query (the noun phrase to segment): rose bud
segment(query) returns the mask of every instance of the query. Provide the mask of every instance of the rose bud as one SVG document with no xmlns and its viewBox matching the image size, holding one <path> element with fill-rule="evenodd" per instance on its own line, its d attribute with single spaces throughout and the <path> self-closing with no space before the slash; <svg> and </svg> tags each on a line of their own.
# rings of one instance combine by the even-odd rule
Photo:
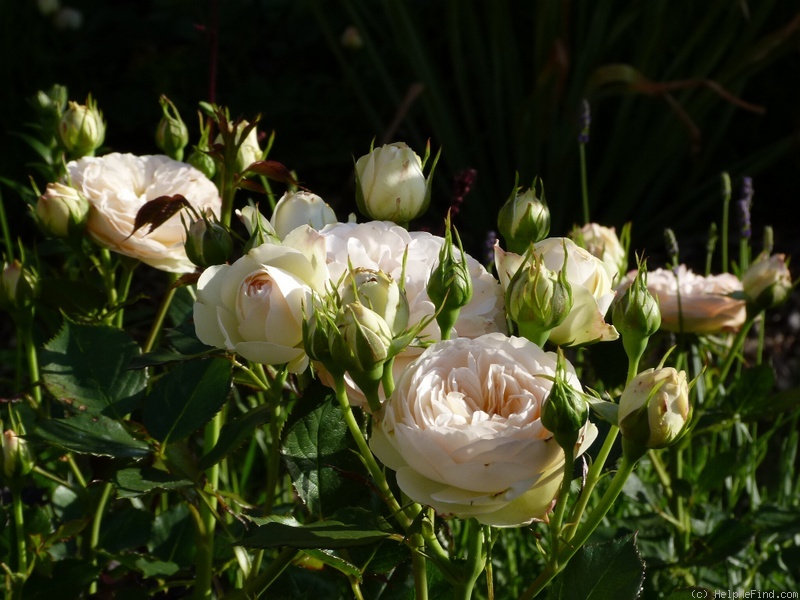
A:
<svg viewBox="0 0 800 600">
<path fill-rule="evenodd" d="M 23 476 L 30 472 L 34 465 L 34 460 L 26 441 L 11 430 L 7 430 L 3 432 L 0 444 L 0 448 L 2 452 L 3 474 L 9 479 L 15 479 Z"/>
<path fill-rule="evenodd" d="M 649 369 L 637 375 L 626 385 L 619 403 L 618 421 L 620 430 L 627 443 L 622 445 L 625 452 L 637 458 L 648 449 L 665 447 L 671 444 L 680 436 L 690 416 L 689 389 L 685 371 L 678 371 L 670 366 L 657 369 Z"/>
<path fill-rule="evenodd" d="M 395 337 L 400 334 L 409 326 L 409 304 L 405 293 L 396 282 L 384 272 L 358 268 L 351 272 L 344 280 L 341 291 L 341 300 L 343 305 L 358 302 L 380 315 L 389 327 Z"/>
<path fill-rule="evenodd" d="M 793 287 L 790 273 L 784 254 L 776 254 L 771 256 L 763 255 L 747 269 L 742 278 L 743 292 L 748 307 L 753 313 L 776 307 L 784 303 L 788 297 Z"/>
<path fill-rule="evenodd" d="M 339 335 L 334 343 L 335 350 L 334 355 L 350 372 L 368 372 L 380 366 L 388 359 L 393 337 L 390 329 L 385 320 L 374 311 L 366 307 L 359 302 L 353 302 L 344 306 L 337 319 Z"/>
<path fill-rule="evenodd" d="M 276 205 L 270 221 L 278 237 L 282 240 L 294 229 L 302 225 L 308 225 L 317 230 L 322 229 L 325 225 L 338 222 L 336 216 L 332 208 L 318 195 L 304 191 L 286 192 L 280 199 Z"/>
<path fill-rule="evenodd" d="M 359 208 L 364 215 L 376 220 L 391 221 L 403 225 L 420 216 L 427 208 L 430 198 L 429 186 L 423 173 L 423 162 L 418 155 L 404 143 L 399 142 L 382 146 L 359 158 L 356 162 L 355 167 L 357 188 L 356 197 Z"/>
<path fill-rule="evenodd" d="M 90 206 L 88 200 L 72 187 L 61 183 L 56 182 L 48 184 L 45 192 L 39 199 L 36 206 L 36 214 L 40 223 L 45 230 L 56 237 L 66 237 L 79 234 L 85 228 Z"/>
<path fill-rule="evenodd" d="M 95 150 L 101 146 L 104 140 L 106 127 L 102 117 L 102 113 L 98 110 L 95 102 L 89 97 L 86 105 L 80 105 L 75 102 L 69 102 L 68 107 L 62 116 L 57 129 L 59 139 L 63 147 L 71 157 L 78 158 L 89 155 L 93 155 Z"/>
<path fill-rule="evenodd" d="M 531 252 L 511 279 L 506 294 L 506 306 L 508 317 L 517 324 L 519 334 L 542 347 L 549 337 L 551 330 L 563 323 L 573 308 L 572 288 L 566 278 L 564 268 L 557 273 L 547 268 L 544 264 L 543 258 Z"/>
<path fill-rule="evenodd" d="M 236 215 L 244 225 L 250 237 L 244 248 L 245 254 L 252 249 L 266 243 L 279 243 L 280 241 L 271 223 L 264 215 L 260 213 L 257 207 L 248 205 L 244 207 L 240 210 L 236 209 Z"/>
<path fill-rule="evenodd" d="M 252 128 L 244 139 L 241 139 L 242 131 L 250 124 L 246 121 L 242 121 L 236 126 L 235 137 L 235 142 L 238 146 L 236 162 L 236 169 L 238 173 L 244 173 L 252 163 L 262 160 L 263 152 L 259 144 L 258 139 L 257 127 Z M 223 144 L 223 139 L 222 135 L 218 135 L 214 143 Z"/>
<path fill-rule="evenodd" d="M 446 222 L 445 241 L 440 250 L 438 264 L 432 269 L 427 285 L 427 292 L 436 309 L 436 319 L 441 331 L 442 340 L 449 339 L 451 330 L 457 320 L 461 308 L 468 304 L 472 297 L 473 291 L 472 280 L 460 239 L 456 231 L 456 238 L 459 249 L 459 260 L 455 260 L 449 216 Z"/>
<path fill-rule="evenodd" d="M 545 198 L 543 184 L 540 178 L 536 177 L 528 191 L 522 192 L 522 187 L 515 185 L 511 195 L 498 213 L 498 228 L 510 251 L 520 254 L 524 253 L 531 243 L 536 243 L 547 237 L 550 229 L 550 213 Z"/>
<path fill-rule="evenodd" d="M 233 250 L 233 242 L 228 230 L 220 224 L 209 220 L 207 216 L 193 222 L 188 229 L 185 245 L 186 255 L 192 263 L 202 268 L 226 263 Z"/>
<path fill-rule="evenodd" d="M 5 263 L 0 280 L 2 294 L 0 294 L 0 307 L 5 308 L 8 312 L 27 308 L 38 295 L 38 284 L 36 276 L 16 259 L 13 263 Z"/>
<path fill-rule="evenodd" d="M 574 448 L 588 420 L 589 410 L 588 404 L 579 391 L 565 381 L 564 355 L 559 352 L 557 363 L 555 379 L 549 393 L 543 403 L 541 413 L 541 422 L 544 427 L 553 433 L 556 441 L 565 451 L 574 452 Z"/>
<path fill-rule="evenodd" d="M 612 320 L 615 327 L 622 337 L 623 342 L 626 352 L 631 360 L 636 360 L 640 359 L 647 345 L 648 339 L 661 328 L 661 313 L 657 299 L 651 294 L 646 285 L 646 265 L 642 263 L 633 281 L 616 301 L 612 313 Z"/>
<path fill-rule="evenodd" d="M 188 129 L 175 106 L 166 96 L 162 95 L 159 100 L 162 110 L 163 115 L 157 127 L 155 137 L 156 145 L 167 155 L 175 160 L 182 161 L 184 154 L 184 149 L 188 143 L 189 139 Z"/>
</svg>

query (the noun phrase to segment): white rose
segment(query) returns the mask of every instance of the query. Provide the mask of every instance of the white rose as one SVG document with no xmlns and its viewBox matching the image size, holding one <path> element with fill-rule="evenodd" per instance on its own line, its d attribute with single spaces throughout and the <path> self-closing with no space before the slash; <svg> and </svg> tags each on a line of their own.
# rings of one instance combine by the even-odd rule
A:
<svg viewBox="0 0 800 600">
<path fill-rule="evenodd" d="M 738 330 L 746 319 L 746 308 L 744 300 L 732 297 L 731 293 L 742 292 L 742 284 L 734 275 L 727 273 L 705 277 L 694 273 L 684 265 L 680 265 L 675 272 L 665 269 L 657 269 L 647 273 L 647 289 L 658 298 L 661 312 L 661 328 L 668 331 L 707 334 Z"/>
<path fill-rule="evenodd" d="M 618 333 L 613 326 L 605 322 L 605 316 L 615 296 L 610 280 L 602 261 L 567 238 L 547 238 L 533 245 L 536 255 L 543 257 L 544 265 L 552 271 L 561 271 L 564 267 L 564 253 L 567 252 L 566 277 L 572 288 L 573 306 L 565 321 L 551 331 L 549 339 L 554 344 L 567 346 L 614 340 L 618 338 Z M 523 256 L 501 250 L 500 246 L 495 244 L 495 262 L 499 277 L 504 289 L 508 287 L 511 279 L 523 261 Z"/>
<path fill-rule="evenodd" d="M 427 186 L 420 157 L 404 143 L 400 142 L 382 146 L 359 158 L 355 166 L 359 188 L 359 207 L 362 212 L 374 219 L 393 221 L 397 223 L 407 223 L 419 215 L 425 207 L 426 192 Z"/>
<path fill-rule="evenodd" d="M 556 354 L 545 352 L 527 340 L 495 333 L 473 339 L 459 338 L 437 343 L 429 348 L 403 373 L 390 400 L 385 404 L 370 442 L 372 450 L 385 465 L 397 472 L 398 485 L 413 500 L 433 507 L 438 513 L 466 518 L 473 517 L 483 524 L 498 526 L 521 526 L 545 515 L 561 485 L 565 460 L 563 451 L 540 421 L 541 407 L 551 387 L 556 365 Z M 596 437 L 596 427 L 587 421 L 576 447 L 576 454 L 582 453 Z M 578 390 L 582 389 L 573 368 L 567 363 L 567 384 Z"/>
<path fill-rule="evenodd" d="M 577 228 L 570 233 L 570 238 L 594 256 L 602 261 L 612 282 L 617 282 L 627 273 L 627 254 L 616 233 L 615 228 L 603 226 L 596 223 L 588 223 L 581 228 Z"/>
<path fill-rule="evenodd" d="M 302 327 L 304 314 L 312 309 L 312 291 L 321 292 L 327 280 L 324 258 L 324 242 L 318 235 L 314 243 L 309 234 L 289 241 L 294 246 L 267 243 L 257 247 L 231 265 L 212 266 L 205 270 L 198 281 L 197 300 L 194 306 L 194 319 L 197 336 L 203 343 L 234 352 L 251 361 L 276 365 L 287 364 L 290 372 L 302 372 L 309 363 L 303 345 Z M 306 252 L 297 249 L 304 244 Z"/>
<path fill-rule="evenodd" d="M 444 242 L 444 238 L 425 232 L 410 232 L 390 222 L 372 221 L 365 223 L 339 223 L 326 226 L 320 233 L 326 240 L 328 267 L 332 283 L 337 283 L 348 270 L 348 260 L 352 267 L 384 272 L 397 282 L 401 279 L 404 255 L 407 251 L 404 286 L 409 308 L 409 326 L 435 314 L 435 307 L 427 293 L 427 281 L 431 270 L 438 262 L 439 252 Z M 470 338 L 497 331 L 505 331 L 505 319 L 503 309 L 503 292 L 497 280 L 477 261 L 467 254 L 466 258 L 473 284 L 473 296 L 469 303 L 461 309 L 454 328 L 454 336 Z M 410 347 L 395 358 L 393 370 L 396 378 L 405 366 L 423 351 L 419 347 Z M 434 318 L 420 333 L 426 340 L 437 341 L 441 339 L 441 333 Z M 366 400 L 350 381 L 348 392 L 353 404 L 366 404 Z M 323 380 L 329 383 L 324 373 L 321 373 Z"/>
<path fill-rule="evenodd" d="M 319 196 L 309 192 L 299 191 L 297 192 L 286 192 L 281 198 L 276 205 L 270 221 L 277 235 L 281 239 L 285 238 L 289 232 L 302 225 L 308 225 L 315 229 L 320 230 L 326 225 L 338 222 L 336 216 L 332 208 Z"/>
<path fill-rule="evenodd" d="M 193 272 L 195 267 L 187 257 L 184 249 L 185 231 L 178 213 L 148 234 L 149 226 L 144 226 L 132 234 L 136 214 L 145 203 L 161 196 L 183 195 L 199 212 L 209 211 L 219 218 L 221 201 L 215 185 L 195 168 L 162 155 L 142 156 L 114 153 L 99 157 L 85 157 L 67 164 L 68 180 L 90 203 L 87 231 L 96 242 L 112 250 L 137 259 L 160 270 L 179 273 Z"/>
</svg>

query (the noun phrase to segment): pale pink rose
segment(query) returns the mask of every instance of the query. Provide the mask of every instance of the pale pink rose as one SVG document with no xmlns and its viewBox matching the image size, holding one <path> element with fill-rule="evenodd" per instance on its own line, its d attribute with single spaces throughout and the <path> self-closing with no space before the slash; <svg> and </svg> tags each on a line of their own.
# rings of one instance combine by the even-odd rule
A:
<svg viewBox="0 0 800 600">
<path fill-rule="evenodd" d="M 139 209 L 149 201 L 162 196 L 182 195 L 200 212 L 210 212 L 219 217 L 221 202 L 216 186 L 198 170 L 191 166 L 162 155 L 141 156 L 113 153 L 99 157 L 85 157 L 67 164 L 68 182 L 86 198 L 90 205 L 87 232 L 99 244 L 117 252 L 137 259 L 160 270 L 179 273 L 193 272 L 196 268 L 187 257 L 184 249 L 185 231 L 179 213 L 174 216 L 148 234 L 149 224 L 134 232 L 134 221 Z"/>
<path fill-rule="evenodd" d="M 742 284 L 734 275 L 727 273 L 717 275 L 703 276 L 694 273 L 684 265 L 680 265 L 676 270 L 658 269 L 647 273 L 647 286 L 649 291 L 658 298 L 661 314 L 661 328 L 668 331 L 707 334 L 738 330 L 744 323 L 746 316 L 746 308 L 744 300 L 733 296 L 742 292 Z M 633 279 L 630 273 L 626 279 Z"/>
<path fill-rule="evenodd" d="M 551 388 L 556 366 L 556 355 L 545 351 L 525 339 L 494 333 L 473 339 L 459 338 L 437 343 L 427 349 L 400 377 L 395 392 L 379 413 L 370 443 L 372 450 L 385 465 L 397 472 L 398 486 L 414 501 L 430 506 L 444 516 L 473 517 L 483 524 L 505 527 L 522 526 L 546 514 L 561 485 L 565 461 L 564 452 L 540 420 L 542 405 Z M 595 426 L 587 421 L 576 446 L 576 456 L 585 451 L 598 434 Z M 566 363 L 566 383 L 579 391 L 581 386 L 571 365 Z"/>
</svg>

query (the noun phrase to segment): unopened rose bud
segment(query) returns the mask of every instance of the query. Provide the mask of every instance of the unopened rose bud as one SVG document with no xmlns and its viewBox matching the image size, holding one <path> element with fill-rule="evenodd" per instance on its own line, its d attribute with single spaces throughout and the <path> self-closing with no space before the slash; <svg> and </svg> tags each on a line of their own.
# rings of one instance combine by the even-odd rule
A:
<svg viewBox="0 0 800 600">
<path fill-rule="evenodd" d="M 188 228 L 186 240 L 184 245 L 187 256 L 191 262 L 202 268 L 226 263 L 233 251 L 233 244 L 231 236 L 227 229 L 218 223 L 210 221 L 206 216 L 193 222 Z"/>
<path fill-rule="evenodd" d="M 553 433 L 556 441 L 565 451 L 573 450 L 588 419 L 589 411 L 588 404 L 579 391 L 567 384 L 564 377 L 563 362 L 563 355 L 559 354 L 555 380 L 551 389 L 542 406 L 541 413 L 541 422 L 544 427 Z"/>
<path fill-rule="evenodd" d="M 315 294 L 312 305 L 304 306 L 305 316 L 303 323 L 303 341 L 305 352 L 311 359 L 322 363 L 329 372 L 340 374 L 344 373 L 344 368 L 334 359 L 332 349 L 334 342 L 338 336 L 338 328 L 336 324 L 336 320 L 339 310 L 338 296 L 332 295 L 324 297 Z"/>
<path fill-rule="evenodd" d="M 198 169 L 200 171 L 209 179 L 213 179 L 216 172 L 216 164 L 213 158 L 209 154 L 198 147 L 195 147 L 192 151 L 187 159 L 187 163 Z"/>
<path fill-rule="evenodd" d="M 542 347 L 547 340 L 552 329 L 564 322 L 573 307 L 572 288 L 565 276 L 565 269 L 556 272 L 547 268 L 542 257 L 529 253 L 509 282 L 505 299 L 507 313 L 510 319 L 516 323 L 520 335 Z"/>
<path fill-rule="evenodd" d="M 30 472 L 34 465 L 34 460 L 26 441 L 18 436 L 13 430 L 7 430 L 3 432 L 1 446 L 2 452 L 3 472 L 6 478 L 11 479 L 15 479 L 23 476 Z"/>
<path fill-rule="evenodd" d="M 0 300 L 0 306 L 10 312 L 23 309 L 31 305 L 33 301 L 38 295 L 38 284 L 36 276 L 16 259 L 11 263 L 5 263 L 0 281 L 2 285 Z"/>
<path fill-rule="evenodd" d="M 506 243 L 507 248 L 514 253 L 523 254 L 531 243 L 535 243 L 547 237 L 550 229 L 550 212 L 545 199 L 543 184 L 540 178 L 536 177 L 528 190 L 523 192 L 521 187 L 515 186 L 510 196 L 498 214 L 498 228 Z"/>
<path fill-rule="evenodd" d="M 322 229 L 325 225 L 337 222 L 336 214 L 330 206 L 318 195 L 304 191 L 286 192 L 277 203 L 270 221 L 278 237 L 282 240 L 293 230 L 302 225 L 308 225 L 317 230 Z"/>
<path fill-rule="evenodd" d="M 49 139 L 55 140 L 59 123 L 63 113 L 67 106 L 68 97 L 67 88 L 61 85 L 55 84 L 48 90 L 39 90 L 33 98 L 31 102 L 36 112 L 38 122 L 41 126 L 42 131 L 46 133 Z"/>
<path fill-rule="evenodd" d="M 256 207 L 247 205 L 240 210 L 237 209 L 235 214 L 244 225 L 250 237 L 244 248 L 245 254 L 251 249 L 259 246 L 265 243 L 279 243 L 280 241 L 271 224 L 267 218 L 259 212 Z"/>
<path fill-rule="evenodd" d="M 359 209 L 364 215 L 376 220 L 384 220 L 406 225 L 413 219 L 419 217 L 427 208 L 430 198 L 429 183 L 423 173 L 423 163 L 419 156 L 404 143 L 399 142 L 382 146 L 359 158 L 355 165 L 357 184 L 356 198 Z"/>
<path fill-rule="evenodd" d="M 393 336 L 389 327 L 383 318 L 374 311 L 358 302 L 354 302 L 343 306 L 337 322 L 339 334 L 333 345 L 334 356 L 349 372 L 367 373 L 381 367 L 390 356 Z"/>
<path fill-rule="evenodd" d="M 90 206 L 87 200 L 75 189 L 69 186 L 57 182 L 48 184 L 45 192 L 39 199 L 36 206 L 36 215 L 43 228 L 52 235 L 58 237 L 66 237 L 79 234 L 85 228 Z"/>
<path fill-rule="evenodd" d="M 246 121 L 242 121 L 236 126 L 235 137 L 235 142 L 238 146 L 236 161 L 236 169 L 238 173 L 244 173 L 252 163 L 262 160 L 263 152 L 259 144 L 258 139 L 257 127 L 253 127 L 244 139 L 242 139 L 242 134 L 244 130 L 250 124 Z M 216 139 L 217 144 L 223 143 L 223 137 L 219 134 Z"/>
<path fill-rule="evenodd" d="M 746 270 L 742 278 L 742 282 L 745 299 L 749 310 L 755 313 L 781 305 L 787 300 L 793 287 L 790 273 L 784 254 L 775 254 L 771 256 L 763 255 Z"/>
<path fill-rule="evenodd" d="M 103 120 L 102 113 L 98 110 L 95 102 L 89 97 L 85 106 L 70 101 L 67 109 L 62 116 L 58 126 L 58 137 L 63 147 L 72 158 L 78 158 L 89 155 L 93 155 L 94 151 L 101 146 L 104 140 L 106 126 Z"/>
<path fill-rule="evenodd" d="M 646 284 L 646 265 L 642 262 L 632 283 L 616 301 L 612 313 L 612 320 L 613 324 L 622 337 L 624 347 L 630 360 L 639 360 L 643 354 L 650 337 L 658 331 L 661 325 L 661 314 L 657 299 L 649 291 Z"/>
<path fill-rule="evenodd" d="M 637 375 L 626 385 L 619 403 L 618 421 L 620 430 L 625 440 L 622 448 L 633 458 L 637 458 L 648 449 L 661 448 L 670 445 L 679 437 L 690 417 L 689 390 L 685 371 L 678 371 L 670 366 L 657 369 L 649 369 Z"/>
<path fill-rule="evenodd" d="M 341 292 L 342 304 L 349 304 L 357 301 L 382 317 L 395 337 L 400 334 L 408 328 L 409 314 L 409 307 L 406 295 L 397 282 L 384 272 L 359 268 L 350 273 L 342 283 Z"/>
<path fill-rule="evenodd" d="M 458 317 L 461 308 L 468 304 L 472 297 L 473 291 L 472 280 L 458 233 L 456 231 L 456 239 L 458 243 L 459 259 L 455 257 L 450 223 L 448 215 L 445 236 L 445 241 L 441 248 L 437 265 L 432 269 L 427 286 L 427 293 L 436 308 L 436 319 L 440 329 L 442 340 L 449 339 L 450 333 Z"/>
<path fill-rule="evenodd" d="M 155 136 L 156 144 L 167 156 L 179 161 L 183 161 L 184 149 L 189 141 L 189 133 L 186 125 L 181 118 L 179 113 L 175 105 L 166 96 L 162 95 L 159 100 L 162 110 L 163 115 L 157 127 Z"/>
</svg>

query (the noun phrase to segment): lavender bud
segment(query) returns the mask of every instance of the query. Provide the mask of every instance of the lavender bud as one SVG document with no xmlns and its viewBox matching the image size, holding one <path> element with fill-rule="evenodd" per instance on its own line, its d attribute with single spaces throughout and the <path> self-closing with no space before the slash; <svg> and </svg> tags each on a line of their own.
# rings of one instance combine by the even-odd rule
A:
<svg viewBox="0 0 800 600">
<path fill-rule="evenodd" d="M 751 235 L 751 215 L 752 199 L 754 191 L 751 177 L 744 177 L 743 179 L 741 195 L 738 204 L 740 215 L 740 229 L 742 238 L 746 239 L 750 239 Z"/>
<path fill-rule="evenodd" d="M 677 265 L 678 261 L 679 249 L 676 237 L 673 230 L 669 228 L 665 228 L 664 233 L 665 246 L 668 254 L 673 263 Z"/>
<path fill-rule="evenodd" d="M 589 142 L 589 134 L 591 119 L 590 106 L 588 101 L 584 97 L 581 101 L 579 112 L 578 122 L 580 131 L 578 135 L 578 142 L 581 144 L 585 144 Z"/>
</svg>

